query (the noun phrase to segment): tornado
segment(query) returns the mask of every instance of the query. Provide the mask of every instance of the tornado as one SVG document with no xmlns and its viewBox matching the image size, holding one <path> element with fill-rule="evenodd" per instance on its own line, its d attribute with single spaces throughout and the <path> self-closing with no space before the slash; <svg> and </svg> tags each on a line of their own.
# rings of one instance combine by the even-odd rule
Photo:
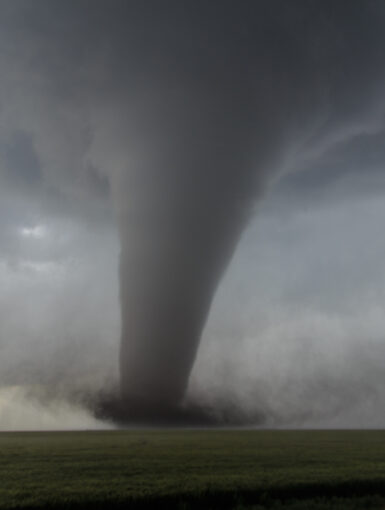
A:
<svg viewBox="0 0 385 510">
<path fill-rule="evenodd" d="M 160 147 L 149 156 L 141 156 L 138 171 L 132 170 L 123 179 L 125 192 L 119 194 L 119 229 L 121 241 L 120 272 L 120 289 L 122 328 L 120 366 L 122 397 L 128 409 L 152 413 L 162 413 L 175 408 L 184 396 L 212 299 L 221 276 L 231 257 L 260 185 L 260 178 L 254 170 L 251 159 L 251 148 L 253 125 L 248 118 L 247 101 L 239 97 L 237 105 L 232 104 L 229 92 L 217 97 L 207 84 L 208 91 L 190 92 L 197 95 L 201 104 L 199 111 L 193 111 L 189 102 L 189 94 L 176 106 L 172 100 L 170 113 L 161 112 L 166 136 L 161 135 L 161 128 L 154 135 L 159 143 L 151 143 L 151 147 Z"/>
<path fill-rule="evenodd" d="M 135 10 L 142 32 L 140 55 L 142 88 L 138 85 L 127 116 L 135 120 L 127 130 L 127 145 L 119 162 L 127 155 L 127 165 L 112 176 L 112 193 L 116 206 L 121 246 L 119 276 L 122 331 L 120 353 L 120 379 L 123 405 L 130 417 L 141 416 L 152 417 L 172 415 L 183 400 L 215 292 L 264 184 L 266 176 L 281 158 L 286 122 L 281 119 L 286 108 L 279 96 L 279 80 L 272 81 L 272 71 L 266 62 L 257 70 L 249 55 L 261 45 L 265 30 L 254 31 L 259 22 L 249 1 L 239 8 L 232 3 L 169 3 L 165 11 L 152 2 L 151 16 L 156 20 L 154 32 L 142 18 L 143 9 Z M 243 26 L 241 37 L 234 33 L 234 15 Z M 253 15 L 250 22 L 247 18 L 249 10 Z"/>
</svg>

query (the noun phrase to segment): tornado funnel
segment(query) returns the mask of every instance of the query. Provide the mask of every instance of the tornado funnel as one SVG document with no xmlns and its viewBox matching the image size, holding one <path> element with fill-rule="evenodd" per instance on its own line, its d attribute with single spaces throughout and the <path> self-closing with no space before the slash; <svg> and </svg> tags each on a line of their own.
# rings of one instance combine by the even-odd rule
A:
<svg viewBox="0 0 385 510">
<path fill-rule="evenodd" d="M 128 171 L 119 200 L 121 248 L 120 271 L 122 326 L 120 365 L 122 394 L 128 408 L 157 410 L 171 408 L 177 405 L 184 396 L 202 332 L 218 282 L 231 256 L 249 212 L 249 208 L 256 191 L 256 171 L 251 168 L 249 143 L 252 129 L 242 108 L 238 104 L 236 117 L 225 105 L 229 105 L 228 98 L 221 103 L 214 95 L 206 100 L 210 105 L 210 115 L 203 105 L 201 115 L 195 115 L 187 105 L 181 107 L 182 115 L 176 115 L 173 107 L 174 120 L 164 124 L 165 136 L 161 136 L 162 128 L 154 134 L 162 139 L 160 143 L 151 143 L 152 147 L 160 146 L 160 150 L 148 157 L 139 158 L 138 171 Z"/>
</svg>

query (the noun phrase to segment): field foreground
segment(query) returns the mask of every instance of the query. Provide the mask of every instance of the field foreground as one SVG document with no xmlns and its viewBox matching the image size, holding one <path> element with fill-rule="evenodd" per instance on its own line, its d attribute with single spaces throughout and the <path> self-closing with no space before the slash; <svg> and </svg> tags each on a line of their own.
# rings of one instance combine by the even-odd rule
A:
<svg viewBox="0 0 385 510">
<path fill-rule="evenodd" d="M 0 509 L 44 508 L 49 509 L 122 508 L 210 508 L 263 509 L 267 508 L 314 509 L 385 509 L 385 431 L 252 431 L 147 430 L 141 431 L 0 433 Z"/>
</svg>

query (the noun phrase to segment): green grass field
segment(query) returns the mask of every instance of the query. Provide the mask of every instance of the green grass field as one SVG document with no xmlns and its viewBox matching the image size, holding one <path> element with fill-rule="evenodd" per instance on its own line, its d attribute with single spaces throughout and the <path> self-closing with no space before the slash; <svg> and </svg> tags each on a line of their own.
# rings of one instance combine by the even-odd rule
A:
<svg viewBox="0 0 385 510">
<path fill-rule="evenodd" d="M 385 431 L 252 431 L 146 430 L 138 431 L 74 432 L 52 433 L 0 433 L 0 509 L 53 508 L 219 508 L 362 509 L 385 509 Z"/>
</svg>

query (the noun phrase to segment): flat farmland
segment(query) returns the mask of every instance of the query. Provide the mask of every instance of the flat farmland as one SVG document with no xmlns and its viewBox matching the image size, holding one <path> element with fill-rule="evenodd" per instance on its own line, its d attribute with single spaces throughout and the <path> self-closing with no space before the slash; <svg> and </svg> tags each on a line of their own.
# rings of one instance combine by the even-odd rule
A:
<svg viewBox="0 0 385 510">
<path fill-rule="evenodd" d="M 0 509 L 67 508 L 79 509 L 86 508 L 221 508 L 362 509 L 385 509 L 385 431 L 307 431 L 181 430 L 122 430 L 112 431 L 0 433 Z"/>
</svg>

